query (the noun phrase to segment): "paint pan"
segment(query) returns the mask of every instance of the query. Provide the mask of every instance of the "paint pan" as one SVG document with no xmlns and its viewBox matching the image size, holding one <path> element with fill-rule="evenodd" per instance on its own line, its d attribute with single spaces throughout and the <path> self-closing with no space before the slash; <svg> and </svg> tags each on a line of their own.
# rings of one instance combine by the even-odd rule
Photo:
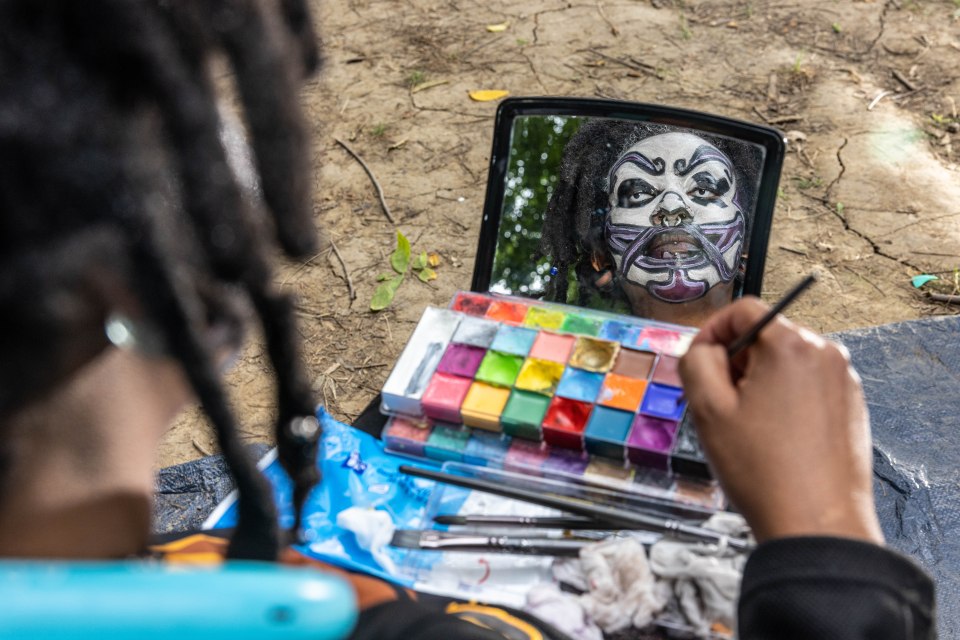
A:
<svg viewBox="0 0 960 640">
<path fill-rule="evenodd" d="M 647 381 L 620 375 L 615 373 L 609 373 L 606 377 L 597 400 L 598 404 L 605 406 L 630 412 L 635 412 L 640 405 L 647 387 Z"/>
<path fill-rule="evenodd" d="M 636 348 L 636 343 L 639 337 L 642 327 L 632 324 L 615 320 L 606 320 L 602 325 L 597 337 L 607 340 L 617 342 L 626 347 Z"/>
<path fill-rule="evenodd" d="M 407 418 L 393 417 L 384 428 L 382 437 L 388 450 L 417 457 L 425 457 L 424 446 L 431 432 L 431 424 L 427 421 L 415 421 Z"/>
<path fill-rule="evenodd" d="M 665 471 L 669 469 L 668 458 L 674 443 L 678 425 L 675 421 L 656 418 L 641 414 L 636 417 L 626 443 L 628 460 L 636 464 Z"/>
<path fill-rule="evenodd" d="M 604 375 L 568 366 L 563 373 L 556 390 L 556 395 L 584 402 L 594 403 L 598 396 L 604 380 Z"/>
<path fill-rule="evenodd" d="M 651 381 L 660 384 L 680 388 L 682 384 L 679 373 L 679 358 L 667 355 L 661 355 L 655 367 Z"/>
<path fill-rule="evenodd" d="M 476 374 L 476 380 L 502 387 L 511 387 L 514 383 L 524 362 L 524 357 L 506 354 L 491 350 L 486 353 Z"/>
<path fill-rule="evenodd" d="M 493 341 L 499 327 L 497 323 L 486 319 L 470 317 L 464 317 L 458 326 L 452 338 L 452 342 L 467 345 L 484 348 L 489 348 Z"/>
<path fill-rule="evenodd" d="M 486 312 L 486 318 L 495 321 L 514 325 L 518 325 L 523 323 L 528 312 L 529 305 L 521 303 L 502 300 L 493 300 Z"/>
<path fill-rule="evenodd" d="M 466 428 L 443 424 L 436 424 L 427 440 L 424 448 L 427 457 L 440 461 L 451 461 L 462 462 L 465 448 L 471 432 Z"/>
<path fill-rule="evenodd" d="M 643 351 L 639 351 L 628 349 L 623 349 L 618 353 L 616 361 L 612 369 L 613 373 L 624 376 L 637 379 L 646 379 L 652 370 L 657 357 L 654 353 Z"/>
<path fill-rule="evenodd" d="M 542 476 L 542 467 L 549 455 L 541 444 L 515 438 L 511 443 L 503 464 L 504 470 L 525 473 L 538 476 Z"/>
<path fill-rule="evenodd" d="M 523 325 L 533 328 L 555 331 L 561 327 L 564 321 L 566 314 L 560 311 L 539 307 L 530 307 L 527 312 Z"/>
<path fill-rule="evenodd" d="M 381 410 L 385 413 L 399 413 L 418 417 L 422 415 L 420 400 L 429 383 L 440 360 L 462 317 L 458 312 L 428 307 L 421 316 L 420 320 L 382 389 Z"/>
<path fill-rule="evenodd" d="M 683 414 L 685 406 L 685 402 L 682 389 L 658 384 L 650 384 L 644 397 L 640 410 L 643 414 L 668 420 L 679 421 Z"/>
<path fill-rule="evenodd" d="M 640 333 L 636 344 L 638 348 L 659 353 L 666 353 L 673 354 L 679 347 L 682 340 L 681 334 L 677 331 L 658 327 L 645 327 Z"/>
<path fill-rule="evenodd" d="M 538 334 L 536 330 L 508 325 L 503 324 L 499 328 L 497 334 L 490 348 L 493 350 L 509 354 L 527 357 Z"/>
<path fill-rule="evenodd" d="M 467 378 L 437 372 L 434 376 L 422 397 L 422 407 L 424 415 L 436 420 L 452 423 L 460 423 L 462 420 L 460 412 L 460 407 L 473 381 Z"/>
<path fill-rule="evenodd" d="M 632 482 L 635 472 L 632 468 L 627 467 L 623 461 L 618 461 L 597 457 L 591 457 L 590 462 L 584 472 L 583 477 L 595 483 L 614 488 L 621 489 Z"/>
<path fill-rule="evenodd" d="M 575 343 L 575 339 L 573 336 L 563 335 L 547 332 L 540 332 L 537 336 L 530 350 L 529 357 L 561 363 L 566 363 L 569 358 Z"/>
<path fill-rule="evenodd" d="M 546 413 L 542 427 L 544 442 L 549 445 L 559 447 L 579 450 L 583 449 L 583 436 L 593 405 L 561 397 L 554 397 Z"/>
<path fill-rule="evenodd" d="M 514 388 L 500 417 L 503 433 L 520 438 L 538 442 L 542 439 L 541 426 L 545 414 L 550 402 L 551 397 Z"/>
<path fill-rule="evenodd" d="M 473 382 L 460 408 L 462 420 L 465 425 L 490 431 L 500 432 L 500 417 L 510 395 L 510 389 L 498 387 L 481 382 Z"/>
<path fill-rule="evenodd" d="M 528 358 L 523 365 L 515 383 L 515 388 L 547 395 L 553 395 L 556 389 L 564 370 L 564 364 L 533 358 Z"/>
<path fill-rule="evenodd" d="M 550 475 L 559 474 L 577 476 L 582 476 L 589 463 L 589 456 L 584 452 L 568 449 L 548 448 L 549 455 L 543 463 L 542 468 L 545 474 Z"/>
<path fill-rule="evenodd" d="M 564 320 L 559 330 L 566 333 L 588 336 L 597 336 L 601 326 L 601 322 L 579 314 L 569 313 Z"/>
<path fill-rule="evenodd" d="M 681 422 L 677 432 L 676 441 L 671 454 L 671 468 L 676 473 L 706 479 L 712 478 L 706 459 L 699 441 L 695 425 L 688 411 Z"/>
<path fill-rule="evenodd" d="M 604 373 L 611 369 L 621 346 L 615 342 L 580 336 L 576 338 L 572 354 L 569 361 L 571 366 L 590 371 Z"/>
<path fill-rule="evenodd" d="M 634 413 L 599 406 L 594 408 L 584 434 L 586 450 L 591 454 L 603 456 L 609 458 L 624 459 L 625 451 L 625 443 L 633 425 L 634 419 Z"/>
<path fill-rule="evenodd" d="M 450 343 L 436 368 L 437 372 L 469 378 L 473 378 L 486 354 L 485 348 L 455 343 Z"/>
<path fill-rule="evenodd" d="M 466 292 L 458 292 L 455 297 L 451 307 L 452 310 L 461 312 L 470 316 L 483 317 L 487 312 L 491 304 L 492 300 L 485 295 Z"/>
<path fill-rule="evenodd" d="M 489 466 L 497 468 L 501 468 L 511 442 L 511 438 L 495 433 L 489 433 L 482 431 L 473 431 L 463 452 L 463 459 L 464 463 L 480 466 Z"/>
</svg>

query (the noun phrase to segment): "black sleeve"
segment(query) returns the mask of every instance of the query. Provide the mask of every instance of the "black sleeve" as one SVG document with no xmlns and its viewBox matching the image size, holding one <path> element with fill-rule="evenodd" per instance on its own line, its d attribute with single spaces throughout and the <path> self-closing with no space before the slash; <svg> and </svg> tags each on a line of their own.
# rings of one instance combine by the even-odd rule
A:
<svg viewBox="0 0 960 640">
<path fill-rule="evenodd" d="M 762 544 L 754 551 L 745 568 L 739 605 L 739 637 L 744 640 L 816 638 L 822 640 L 875 640 L 932 639 L 936 637 L 934 617 L 934 587 L 930 577 L 905 557 L 877 545 L 841 538 L 810 537 L 775 540 Z"/>
</svg>

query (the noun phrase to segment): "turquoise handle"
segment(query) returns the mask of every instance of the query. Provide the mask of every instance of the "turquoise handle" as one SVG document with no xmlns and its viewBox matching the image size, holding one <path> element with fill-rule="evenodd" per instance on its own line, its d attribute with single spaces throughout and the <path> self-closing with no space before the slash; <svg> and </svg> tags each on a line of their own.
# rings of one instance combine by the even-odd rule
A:
<svg viewBox="0 0 960 640">
<path fill-rule="evenodd" d="M 307 568 L 287 567 L 270 563 L 232 562 L 217 567 L 201 568 L 139 562 L 37 562 L 1 561 L 0 566 L 0 634 L 1 638 L 76 640 L 294 640 L 338 640 L 347 637 L 355 624 L 357 613 L 354 593 L 347 581 Z"/>
</svg>

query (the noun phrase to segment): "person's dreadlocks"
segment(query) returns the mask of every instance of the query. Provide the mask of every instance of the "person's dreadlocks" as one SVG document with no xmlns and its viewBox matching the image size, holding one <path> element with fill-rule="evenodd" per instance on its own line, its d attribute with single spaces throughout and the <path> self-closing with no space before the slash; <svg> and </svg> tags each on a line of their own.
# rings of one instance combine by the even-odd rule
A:
<svg viewBox="0 0 960 640">
<path fill-rule="evenodd" d="M 566 145 L 561 161 L 557 185 L 547 205 L 538 251 L 541 256 L 549 256 L 556 271 L 547 290 L 547 297 L 557 301 L 585 305 L 591 295 L 600 293 L 607 299 L 625 299 L 614 268 L 609 279 L 602 278 L 612 264 L 604 237 L 604 224 L 609 211 L 609 170 L 625 150 L 647 137 L 675 131 L 675 127 L 650 123 L 639 123 L 615 119 L 595 119 L 583 124 Z M 761 156 L 745 145 L 734 143 L 723 137 L 698 134 L 733 160 L 737 174 L 737 182 L 744 187 L 745 202 L 753 202 L 754 180 L 760 166 Z M 568 300 L 568 278 L 576 276 L 578 296 L 576 300 Z M 748 215 L 746 238 L 749 234 L 752 218 Z"/>
<path fill-rule="evenodd" d="M 0 0 L 0 247 L 0 420 L 41 396 L 106 347 L 106 339 L 79 345 L 74 336 L 103 327 L 111 309 L 90 307 L 88 292 L 115 285 L 131 291 L 143 312 L 146 324 L 156 328 L 165 351 L 179 360 L 213 425 L 240 492 L 239 521 L 229 554 L 235 558 L 275 559 L 280 543 L 270 488 L 241 448 L 207 327 L 240 325 L 229 295 L 244 292 L 259 316 L 278 383 L 277 437 L 280 460 L 293 480 L 297 518 L 307 493 L 319 478 L 315 461 L 319 431 L 313 415 L 315 405 L 300 357 L 290 298 L 272 290 L 272 274 L 257 220 L 235 180 L 220 139 L 221 123 L 209 69 L 212 57 L 224 54 L 233 68 L 259 175 L 259 189 L 281 247 L 291 257 L 305 257 L 315 251 L 316 236 L 311 209 L 308 136 L 296 98 L 302 79 L 316 69 L 320 58 L 304 0 L 87 0 Z M 0 477 L 10 461 L 0 459 Z"/>
</svg>

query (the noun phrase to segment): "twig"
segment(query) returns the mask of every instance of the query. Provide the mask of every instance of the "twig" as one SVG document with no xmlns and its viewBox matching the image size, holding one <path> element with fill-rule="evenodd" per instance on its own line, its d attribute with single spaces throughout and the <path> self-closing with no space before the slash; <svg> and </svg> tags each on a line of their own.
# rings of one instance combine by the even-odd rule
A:
<svg viewBox="0 0 960 640">
<path fill-rule="evenodd" d="M 787 115 L 778 117 L 766 119 L 769 124 L 779 124 L 795 122 L 801 121 L 805 119 L 805 116 L 799 115 Z"/>
<path fill-rule="evenodd" d="M 212 453 L 199 444 L 195 438 L 191 440 L 193 446 L 201 453 L 206 456 L 212 455 Z"/>
<path fill-rule="evenodd" d="M 867 111 L 872 111 L 875 106 L 885 97 L 893 93 L 890 91 L 884 90 L 879 92 L 872 100 L 867 107 Z"/>
<path fill-rule="evenodd" d="M 755 106 L 753 106 L 752 109 L 764 122 L 769 123 L 769 120 L 766 115 L 765 115 Z"/>
<path fill-rule="evenodd" d="M 619 31 L 610 20 L 605 13 L 602 2 L 597 2 L 596 6 L 599 14 L 604 21 L 608 26 L 612 35 L 615 37 L 619 37 Z"/>
<path fill-rule="evenodd" d="M 927 295 L 930 299 L 938 302 L 942 302 L 950 304 L 960 304 L 960 295 L 955 295 L 941 294 L 931 293 Z"/>
<path fill-rule="evenodd" d="M 355 300 L 357 296 L 354 288 L 351 276 L 343 258 L 333 240 L 331 238 L 330 243 L 331 248 L 341 265 L 345 278 L 348 289 L 348 293 L 350 301 Z"/>
<path fill-rule="evenodd" d="M 344 142 L 337 138 L 333 140 L 338 144 L 360 164 L 372 182 L 376 190 L 382 208 L 385 215 L 390 222 L 395 225 L 396 222 L 385 200 L 382 188 L 372 171 L 361 157 Z"/>
<path fill-rule="evenodd" d="M 897 70 L 893 70 L 892 73 L 893 77 L 906 87 L 909 91 L 917 91 L 918 87 L 905 77 L 901 72 Z"/>
<path fill-rule="evenodd" d="M 781 245 L 778 248 L 781 250 L 798 255 L 804 257 L 809 257 L 808 253 L 800 250 L 785 246 Z"/>
</svg>

